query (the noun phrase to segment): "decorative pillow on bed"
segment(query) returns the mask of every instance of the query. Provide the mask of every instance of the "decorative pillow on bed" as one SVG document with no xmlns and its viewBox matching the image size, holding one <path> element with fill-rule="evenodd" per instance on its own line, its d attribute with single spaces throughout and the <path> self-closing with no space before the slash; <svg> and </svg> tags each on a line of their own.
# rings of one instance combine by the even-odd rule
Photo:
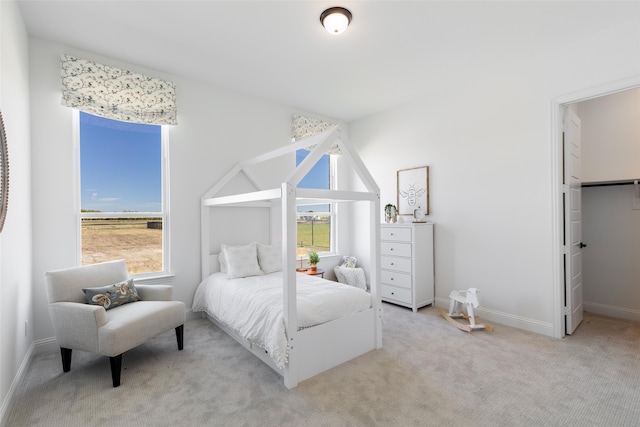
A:
<svg viewBox="0 0 640 427">
<path fill-rule="evenodd" d="M 218 256 L 218 260 L 221 272 L 226 273 L 227 271 L 226 260 L 224 254 L 224 250 L 222 247 L 221 250 Z"/>
<path fill-rule="evenodd" d="M 356 268 L 357 258 L 353 256 L 344 256 L 343 258 L 343 262 L 341 265 L 341 266 L 351 268 Z"/>
<path fill-rule="evenodd" d="M 252 243 L 244 246 L 233 246 L 221 245 L 225 260 L 228 278 L 238 278 L 258 275 L 262 275 L 263 273 L 258 263 L 257 250 L 257 243 Z"/>
<path fill-rule="evenodd" d="M 279 245 L 274 245 L 258 244 L 257 248 L 258 254 L 258 259 L 261 270 L 266 274 L 268 274 L 282 270 L 282 247 Z"/>
<path fill-rule="evenodd" d="M 92 305 L 102 305 L 106 310 L 128 303 L 139 301 L 140 299 L 132 279 L 127 280 L 116 284 L 94 288 L 82 288 L 87 298 L 88 303 Z"/>
</svg>

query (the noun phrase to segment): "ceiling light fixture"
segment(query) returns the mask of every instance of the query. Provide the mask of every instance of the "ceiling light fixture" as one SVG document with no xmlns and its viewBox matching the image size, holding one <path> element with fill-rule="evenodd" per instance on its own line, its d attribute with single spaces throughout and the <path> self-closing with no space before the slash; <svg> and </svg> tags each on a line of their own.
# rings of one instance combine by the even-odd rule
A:
<svg viewBox="0 0 640 427">
<path fill-rule="evenodd" d="M 339 34 L 345 31 L 350 23 L 352 16 L 350 11 L 341 7 L 333 7 L 324 11 L 320 16 L 320 21 L 327 31 L 332 34 Z"/>
</svg>

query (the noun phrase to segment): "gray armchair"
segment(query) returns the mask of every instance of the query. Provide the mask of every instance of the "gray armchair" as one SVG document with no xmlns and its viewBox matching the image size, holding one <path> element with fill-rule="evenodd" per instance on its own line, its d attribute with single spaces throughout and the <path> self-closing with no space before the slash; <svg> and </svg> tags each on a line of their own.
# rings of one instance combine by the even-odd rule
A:
<svg viewBox="0 0 640 427">
<path fill-rule="evenodd" d="M 172 287 L 165 285 L 135 285 L 140 301 L 116 306 L 107 310 L 103 305 L 94 305 L 88 304 L 83 288 L 93 288 L 120 283 L 129 279 L 125 261 L 115 261 L 48 272 L 44 275 L 50 313 L 62 359 L 63 371 L 68 373 L 71 362 L 71 354 L 73 349 L 93 352 L 110 358 L 113 387 L 119 387 L 122 357 L 123 353 L 170 329 L 175 327 L 178 349 L 183 350 L 183 329 L 186 317 L 184 302 L 172 301 Z"/>
</svg>

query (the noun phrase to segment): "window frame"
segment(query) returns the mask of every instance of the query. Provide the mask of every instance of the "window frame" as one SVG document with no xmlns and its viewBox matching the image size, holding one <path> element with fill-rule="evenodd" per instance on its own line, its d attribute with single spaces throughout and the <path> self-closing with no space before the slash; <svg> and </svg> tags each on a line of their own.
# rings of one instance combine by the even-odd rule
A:
<svg viewBox="0 0 640 427">
<path fill-rule="evenodd" d="M 315 211 L 312 213 L 323 216 L 329 216 L 330 220 L 330 235 L 329 237 L 330 241 L 329 245 L 330 245 L 329 251 L 319 252 L 320 257 L 336 255 L 338 253 L 336 232 L 337 226 L 337 215 L 338 203 L 334 202 L 330 202 L 330 212 L 325 212 Z M 337 189 L 337 177 L 338 157 L 339 156 L 327 153 L 329 157 L 329 190 L 333 190 Z M 308 212 L 298 212 L 298 208 L 296 205 L 296 225 L 300 216 L 308 215 Z M 306 255 L 303 259 L 307 259 Z M 297 247 L 298 242 L 296 242 Z"/>
<path fill-rule="evenodd" d="M 82 220 L 86 218 L 140 218 L 153 217 L 162 218 L 162 270 L 148 273 L 131 274 L 131 277 L 138 279 L 148 279 L 171 276 L 170 258 L 170 218 L 169 211 L 170 203 L 169 190 L 170 186 L 169 179 L 169 125 L 153 125 L 161 127 L 161 212 L 82 212 L 81 199 L 81 161 L 80 110 L 74 109 L 73 115 L 75 162 L 74 166 L 75 178 L 75 195 L 74 200 L 76 216 L 77 233 L 76 240 L 76 262 L 78 266 L 82 266 Z M 110 120 L 115 119 L 104 118 Z"/>
</svg>

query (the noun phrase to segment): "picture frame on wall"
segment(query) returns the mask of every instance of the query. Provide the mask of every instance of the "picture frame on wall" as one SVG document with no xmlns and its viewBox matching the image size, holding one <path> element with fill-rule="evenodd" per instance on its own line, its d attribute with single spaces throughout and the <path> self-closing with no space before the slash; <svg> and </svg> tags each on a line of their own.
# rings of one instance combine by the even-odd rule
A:
<svg viewBox="0 0 640 427">
<path fill-rule="evenodd" d="M 430 211 L 429 202 L 429 181 L 428 166 L 424 166 L 414 168 L 399 170 L 397 172 L 397 203 L 399 215 L 409 215 L 413 216 L 414 210 L 418 208 L 422 209 L 425 215 L 428 215 Z"/>
</svg>

